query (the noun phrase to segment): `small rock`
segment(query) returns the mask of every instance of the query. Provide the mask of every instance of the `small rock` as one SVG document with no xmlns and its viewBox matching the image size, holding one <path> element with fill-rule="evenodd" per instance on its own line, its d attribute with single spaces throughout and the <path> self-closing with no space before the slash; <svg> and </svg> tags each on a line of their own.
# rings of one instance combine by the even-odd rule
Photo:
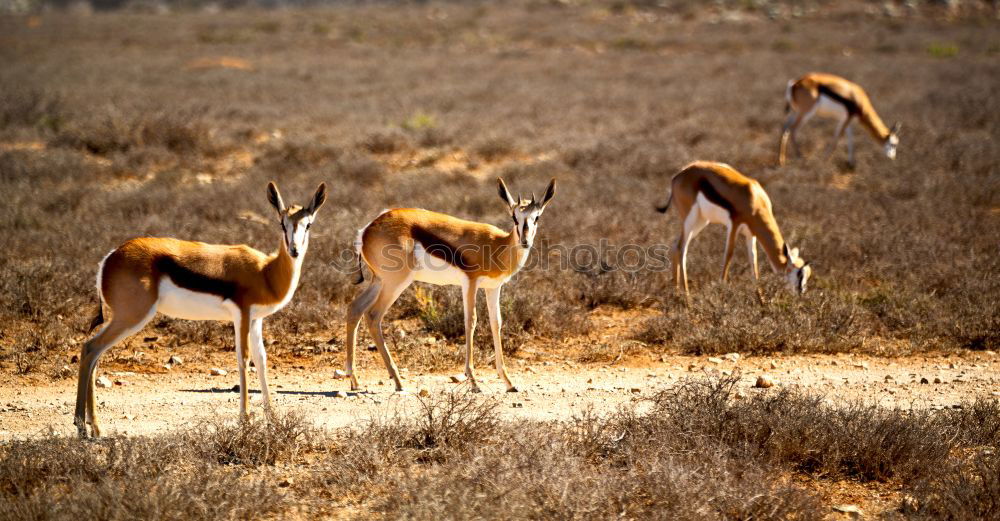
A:
<svg viewBox="0 0 1000 521">
<path fill-rule="evenodd" d="M 214 376 L 223 376 L 227 374 L 227 371 L 223 369 L 219 368 L 211 368 L 210 370 L 210 374 Z"/>
<path fill-rule="evenodd" d="M 285 478 L 278 483 L 278 487 L 286 488 L 292 485 L 294 482 L 293 478 L 289 477 Z"/>
<path fill-rule="evenodd" d="M 953 362 L 951 363 L 949 363 L 948 366 L 949 369 L 956 369 L 957 367 L 957 365 Z"/>
<path fill-rule="evenodd" d="M 693 363 L 692 363 L 688 365 L 687 369 L 689 372 L 694 371 L 697 369 L 697 365 Z"/>
<path fill-rule="evenodd" d="M 513 402 L 511 405 L 512 408 L 523 408 L 523 403 L 517 402 Z"/>
<path fill-rule="evenodd" d="M 163 368 L 168 371 L 172 370 L 172 366 L 173 367 L 170 363 L 167 363 L 162 365 Z"/>
<path fill-rule="evenodd" d="M 726 354 L 723 358 L 730 361 L 734 362 L 734 363 L 739 361 L 741 357 L 739 353 L 730 353 Z"/>
<path fill-rule="evenodd" d="M 170 356 L 167 362 L 168 364 L 175 365 L 179 365 L 183 364 L 183 359 L 179 356 L 173 355 L 175 356 Z"/>
<path fill-rule="evenodd" d="M 367 346 L 367 350 L 371 352 L 377 351 L 377 346 L 374 344 L 370 344 Z"/>
<path fill-rule="evenodd" d="M 926 377 L 922 377 L 920 380 L 920 384 L 928 384 L 930 383 L 928 379 Z"/>
<path fill-rule="evenodd" d="M 830 365 L 834 366 L 838 366 L 839 364 L 840 363 L 836 360 L 832 360 L 830 363 Z"/>
<path fill-rule="evenodd" d="M 773 387 L 775 383 L 773 379 L 766 375 L 759 375 L 755 383 L 755 388 L 768 388 Z"/>
<path fill-rule="evenodd" d="M 585 382 L 589 384 L 593 383 L 593 379 L 592 378 L 588 378 L 587 382 Z"/>
<path fill-rule="evenodd" d="M 936 384 L 940 384 L 942 383 L 942 379 L 938 377 L 935 377 L 934 382 Z"/>
<path fill-rule="evenodd" d="M 73 355 L 71 358 L 70 363 L 74 363 L 74 364 L 79 362 L 79 355 Z"/>
<path fill-rule="evenodd" d="M 641 393 L 641 389 L 639 388 L 631 388 L 630 391 L 631 392 L 636 394 Z"/>
<path fill-rule="evenodd" d="M 130 384 L 126 381 L 122 380 L 115 380 L 114 383 L 114 385 L 119 386 L 126 386 Z"/>
<path fill-rule="evenodd" d="M 423 397 L 428 397 L 429 395 L 429 391 L 426 389 L 420 389 L 418 393 L 418 396 Z"/>
<path fill-rule="evenodd" d="M 467 376 L 464 374 L 457 374 L 459 375 L 454 375 L 450 376 L 450 381 L 454 383 L 461 383 L 467 380 Z"/>
<path fill-rule="evenodd" d="M 235 384 L 231 389 L 231 392 L 240 392 L 240 386 L 239 384 Z"/>
<path fill-rule="evenodd" d="M 103 376 L 96 378 L 95 383 L 96 387 L 103 388 L 111 388 L 112 384 L 111 380 Z"/>
<path fill-rule="evenodd" d="M 849 514 L 853 518 L 859 518 L 863 515 L 861 510 L 858 506 L 854 505 L 848 505 L 833 505 L 832 509 L 837 512 Z"/>
<path fill-rule="evenodd" d="M 887 382 L 893 382 L 894 380 L 894 378 L 890 375 L 885 375 L 884 379 L 886 383 Z"/>
<path fill-rule="evenodd" d="M 437 341 L 436 337 L 431 336 L 427 336 L 422 339 L 422 342 L 426 345 L 431 345 L 435 344 Z"/>
<path fill-rule="evenodd" d="M 717 357 L 709 357 L 707 361 L 710 363 L 717 364 L 721 364 L 723 360 Z"/>
<path fill-rule="evenodd" d="M 778 368 L 778 364 L 775 360 L 771 360 L 770 363 L 770 368 L 773 370 Z"/>
</svg>

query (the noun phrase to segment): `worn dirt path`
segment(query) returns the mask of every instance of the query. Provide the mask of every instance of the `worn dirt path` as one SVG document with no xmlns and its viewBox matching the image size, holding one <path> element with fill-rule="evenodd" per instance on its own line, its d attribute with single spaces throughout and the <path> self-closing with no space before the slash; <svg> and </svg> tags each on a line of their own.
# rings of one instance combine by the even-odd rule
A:
<svg viewBox="0 0 1000 521">
<path fill-rule="evenodd" d="M 835 401 L 862 399 L 885 406 L 947 408 L 981 396 L 1000 395 L 1000 385 L 996 372 L 1000 359 L 988 352 L 883 358 L 846 355 L 747 357 L 715 363 L 707 357 L 666 356 L 655 362 L 633 360 L 611 365 L 579 365 L 568 362 L 544 362 L 510 361 L 511 374 L 523 392 L 508 394 L 489 368 L 481 366 L 478 373 L 486 395 L 502 401 L 504 413 L 512 419 L 560 420 L 579 415 L 589 409 L 602 414 L 641 399 L 686 377 L 740 370 L 742 393 L 768 392 L 752 386 L 758 375 L 769 374 L 782 386 L 796 386 L 820 393 Z M 109 379 L 125 384 L 97 389 L 99 416 L 106 433 L 146 434 L 181 428 L 188 423 L 212 414 L 237 415 L 239 394 L 232 390 L 238 379 L 233 367 L 223 366 L 229 374 L 212 377 L 206 368 L 180 365 L 167 374 L 140 374 L 107 370 L 100 372 Z M 370 361 L 358 372 L 367 391 L 351 394 L 346 381 L 332 379 L 333 368 L 318 372 L 283 366 L 270 371 L 269 380 L 277 407 L 297 410 L 322 427 L 337 428 L 378 416 L 419 411 L 420 402 L 416 396 L 422 388 L 431 396 L 465 386 L 451 382 L 449 373 L 405 373 L 409 393 L 394 393 L 381 365 Z M 73 434 L 72 417 L 75 400 L 75 378 L 37 382 L 7 373 L 0 376 L 0 440 L 35 436 L 46 433 Z M 259 412 L 259 393 L 251 394 L 251 410 Z M 251 374 L 251 390 L 256 390 L 256 374 Z"/>
</svg>

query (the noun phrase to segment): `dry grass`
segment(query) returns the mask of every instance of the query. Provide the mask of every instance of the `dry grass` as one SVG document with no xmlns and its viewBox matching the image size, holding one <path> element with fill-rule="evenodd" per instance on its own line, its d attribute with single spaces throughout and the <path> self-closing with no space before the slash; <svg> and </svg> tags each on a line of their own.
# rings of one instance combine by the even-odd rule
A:
<svg viewBox="0 0 1000 521">
<path fill-rule="evenodd" d="M 502 420 L 498 400 L 462 392 L 421 399 L 416 415 L 387 412 L 357 427 L 330 432 L 319 431 L 294 414 L 279 415 L 270 423 L 261 420 L 232 424 L 209 420 L 184 431 L 147 438 L 112 438 L 95 441 L 50 437 L 0 444 L 0 519 L 68 519 L 85 513 L 111 519 L 234 519 L 287 514 L 328 515 L 347 508 L 361 519 L 469 519 L 606 519 L 610 517 L 697 519 L 824 519 L 829 508 L 795 476 L 891 483 L 903 489 L 899 506 L 885 516 L 921 519 L 988 518 L 995 510 L 998 495 L 995 439 L 966 437 L 965 425 L 1000 423 L 996 401 L 966 404 L 963 409 L 933 412 L 879 409 L 858 403 L 830 405 L 815 397 L 786 390 L 736 397 L 733 377 L 719 380 L 685 381 L 657 393 L 644 413 L 630 408 L 604 418 L 587 414 L 565 423 Z"/>
<path fill-rule="evenodd" d="M 602 306 L 655 306 L 664 312 L 632 333 L 647 344 L 691 353 L 730 352 L 870 351 L 1000 347 L 1000 280 L 993 236 L 1000 199 L 999 157 L 992 138 L 1000 128 L 989 45 L 990 23 L 958 17 L 947 24 L 874 18 L 848 21 L 819 14 L 786 20 L 779 2 L 771 22 L 751 8 L 730 39 L 694 11 L 629 4 L 600 7 L 601 18 L 584 8 L 517 4 L 498 10 L 486 5 L 354 7 L 310 11 L 226 12 L 209 21 L 189 12 L 158 16 L 108 14 L 84 19 L 52 12 L 30 29 L 17 17 L 4 18 L 4 95 L 0 116 L 0 183 L 8 199 L 0 215 L 8 250 L 19 254 L 2 260 L 0 362 L 9 367 L 33 343 L 17 331 L 49 328 L 54 337 L 76 342 L 93 302 L 93 267 L 107 250 L 135 235 L 171 236 L 272 248 L 278 237 L 260 187 L 276 178 L 290 198 L 300 197 L 320 179 L 331 183 L 332 199 L 319 218 L 300 291 L 288 310 L 268 321 L 270 336 L 292 339 L 332 329 L 339 338 L 343 306 L 357 290 L 345 271 L 355 230 L 387 206 L 419 206 L 507 226 L 507 219 L 492 187 L 492 173 L 503 175 L 516 192 L 538 191 L 552 175 L 560 179 L 559 194 L 541 222 L 540 239 L 555 247 L 532 254 L 553 262 L 547 270 L 533 264 L 505 289 L 506 333 L 511 353 L 526 341 L 577 336 L 589 330 L 586 311 Z M 740 256 L 730 285 L 716 283 L 722 232 L 710 228 L 695 243 L 689 263 L 695 295 L 690 309 L 674 296 L 668 270 L 621 268 L 613 254 L 600 254 L 582 268 L 559 264 L 575 245 L 672 244 L 679 223 L 646 210 L 665 197 L 669 176 L 690 159 L 722 159 L 761 179 L 771 195 L 784 233 L 815 264 L 815 281 L 805 299 L 792 299 L 764 267 L 766 307 L 759 306 Z M 816 160 L 794 162 L 780 171 L 771 165 L 781 114 L 783 81 L 813 67 L 855 77 L 869 89 L 885 119 L 905 122 L 899 160 L 886 162 L 866 138 L 859 135 L 860 166 L 852 173 Z M 426 333 L 459 342 L 464 332 L 457 293 L 431 289 L 436 316 L 404 297 L 394 316 L 420 316 Z M 180 335 L 180 343 L 219 343 L 218 325 L 156 322 L 152 336 Z M 470 159 L 471 172 L 437 170 L 434 161 L 399 166 L 394 154 L 442 157 L 457 151 Z M 186 68 L 186 63 L 216 56 L 255 56 L 246 69 Z M 928 42 L 957 42 L 962 52 L 943 60 L 927 54 Z M 828 129 L 816 122 L 802 133 L 806 150 L 817 151 Z M 141 59 L 139 69 L 127 69 L 115 50 L 122 44 Z M 865 36 L 846 39 L 846 24 L 865 23 Z M 96 50 L 84 64 L 71 50 L 84 43 Z M 480 313 L 481 344 L 489 345 L 485 308 Z M 418 351 L 412 340 L 401 340 L 400 350 Z M 776 33 L 791 46 L 770 45 Z M 434 78 L 416 88 L 414 78 Z"/>
</svg>

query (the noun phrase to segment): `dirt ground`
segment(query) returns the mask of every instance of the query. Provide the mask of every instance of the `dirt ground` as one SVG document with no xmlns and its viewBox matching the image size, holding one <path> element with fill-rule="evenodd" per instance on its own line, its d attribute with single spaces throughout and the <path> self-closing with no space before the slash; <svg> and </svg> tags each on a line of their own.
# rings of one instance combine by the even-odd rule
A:
<svg viewBox="0 0 1000 521">
<path fill-rule="evenodd" d="M 846 354 L 763 357 L 700 357 L 663 355 L 654 361 L 647 356 L 624 360 L 614 364 L 579 364 L 554 359 L 510 360 L 508 368 L 521 393 L 506 393 L 487 360 L 478 363 L 478 376 L 485 394 L 503 402 L 510 419 L 565 420 L 588 410 L 603 414 L 628 404 L 641 404 L 644 397 L 681 379 L 739 370 L 745 393 L 768 392 L 754 387 L 758 375 L 770 375 L 778 386 L 794 386 L 827 396 L 831 400 L 863 400 L 886 407 L 953 408 L 973 398 L 1000 394 L 995 368 L 998 361 L 992 352 L 881 358 Z M 236 416 L 238 408 L 237 375 L 234 361 L 225 364 L 222 352 L 214 362 L 228 374 L 213 376 L 208 365 L 179 365 L 166 372 L 148 374 L 110 369 L 99 372 L 113 383 L 112 387 L 97 389 L 100 417 L 107 434 L 146 434 L 179 428 L 192 420 L 212 414 Z M 421 372 L 402 368 L 407 391 L 396 394 L 376 354 L 362 350 L 359 374 L 364 391 L 350 393 L 347 381 L 333 378 L 336 366 L 307 368 L 284 363 L 270 369 L 269 382 L 276 407 L 299 410 L 318 425 L 330 428 L 344 427 L 375 416 L 418 412 L 421 391 L 433 394 L 468 388 L 451 380 L 457 372 Z M 19 378 L 8 373 L 0 377 L 0 439 L 28 437 L 51 432 L 71 435 L 76 389 L 75 376 L 59 380 Z M 251 373 L 251 411 L 260 412 L 256 373 Z"/>
</svg>

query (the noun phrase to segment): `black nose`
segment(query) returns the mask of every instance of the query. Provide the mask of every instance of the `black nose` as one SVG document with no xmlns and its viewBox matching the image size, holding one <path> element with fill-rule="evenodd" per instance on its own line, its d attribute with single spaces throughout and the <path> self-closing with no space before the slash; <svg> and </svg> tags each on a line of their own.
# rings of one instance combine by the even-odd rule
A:
<svg viewBox="0 0 1000 521">
<path fill-rule="evenodd" d="M 290 253 L 291 257 L 295 258 L 298 256 L 298 252 L 297 248 L 293 247 L 290 251 Z"/>
</svg>

